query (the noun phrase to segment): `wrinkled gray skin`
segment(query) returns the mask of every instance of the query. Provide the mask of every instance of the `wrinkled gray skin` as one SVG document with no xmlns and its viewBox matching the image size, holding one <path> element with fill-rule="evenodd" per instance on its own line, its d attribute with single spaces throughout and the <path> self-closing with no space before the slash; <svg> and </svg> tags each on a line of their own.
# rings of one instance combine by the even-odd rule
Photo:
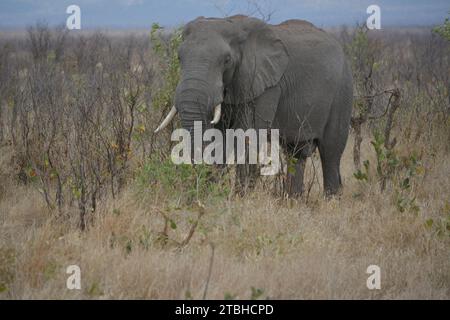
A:
<svg viewBox="0 0 450 320">
<path fill-rule="evenodd" d="M 300 195 L 303 190 L 303 176 L 305 160 L 318 146 L 322 162 L 324 186 L 327 196 L 337 193 L 341 186 L 340 161 L 348 136 L 352 102 L 352 77 L 342 49 L 338 42 L 322 30 L 305 21 L 299 20 L 290 20 L 277 25 L 270 25 L 258 19 L 240 16 L 221 19 L 200 17 L 186 25 L 179 53 L 181 65 L 181 79 L 176 91 L 175 102 L 183 128 L 192 131 L 194 121 L 203 121 L 204 130 L 210 127 L 214 106 L 222 102 L 222 119 L 215 127 L 223 130 L 227 128 L 279 128 L 281 142 L 286 151 L 298 160 L 286 179 L 289 195 Z"/>
</svg>

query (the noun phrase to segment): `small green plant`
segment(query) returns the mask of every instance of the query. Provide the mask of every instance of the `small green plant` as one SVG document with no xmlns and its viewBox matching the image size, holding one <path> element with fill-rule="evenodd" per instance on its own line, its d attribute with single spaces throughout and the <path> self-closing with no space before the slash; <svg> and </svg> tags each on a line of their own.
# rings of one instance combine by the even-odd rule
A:
<svg viewBox="0 0 450 320">
<path fill-rule="evenodd" d="M 257 300 L 257 299 L 261 298 L 264 293 L 264 289 L 259 288 L 251 287 L 251 294 L 250 299 L 253 300 Z"/>
<path fill-rule="evenodd" d="M 198 201 L 204 203 L 210 200 L 221 199 L 227 196 L 230 192 L 230 185 L 228 175 L 224 174 L 217 168 L 213 166 L 204 164 L 195 165 L 183 164 L 178 165 L 173 163 L 170 158 L 164 159 L 160 159 L 157 155 L 149 158 L 138 173 L 137 178 L 137 183 L 140 191 L 145 193 L 150 192 L 154 195 L 156 194 L 165 195 L 172 204 L 176 203 L 176 208 L 185 205 L 190 206 Z M 176 223 L 170 219 L 170 226 L 173 230 L 177 228 Z"/>
<path fill-rule="evenodd" d="M 90 296 L 92 297 L 96 297 L 104 295 L 104 293 L 100 286 L 100 285 L 98 282 L 94 281 L 89 287 L 86 293 Z"/>
<path fill-rule="evenodd" d="M 57 272 L 60 267 L 54 261 L 50 261 L 45 267 L 43 274 L 44 278 L 46 281 L 50 280 L 56 276 Z"/>
<path fill-rule="evenodd" d="M 391 183 L 393 188 L 393 199 L 397 209 L 401 212 L 408 210 L 416 213 L 420 210 L 416 203 L 416 199 L 413 188 L 414 180 L 419 176 L 423 174 L 424 170 L 418 155 L 414 152 L 406 156 L 399 156 L 396 149 L 393 147 L 387 148 L 383 135 L 375 130 L 373 140 L 371 141 L 376 157 L 376 177 L 380 184 L 381 191 L 384 192 L 388 183 Z M 363 163 L 363 169 L 354 173 L 354 177 L 359 181 L 367 183 L 370 179 L 369 168 L 371 163 L 366 159 Z"/>
<path fill-rule="evenodd" d="M 127 254 L 130 254 L 132 251 L 133 247 L 133 243 L 131 239 L 128 239 L 125 245 L 125 249 Z"/>
<path fill-rule="evenodd" d="M 377 167 L 376 168 L 378 176 L 381 182 L 381 190 L 384 191 L 386 186 L 386 182 L 392 177 L 398 167 L 400 163 L 395 151 L 393 148 L 386 148 L 384 137 L 379 131 L 375 131 L 374 138 L 371 142 L 372 145 L 376 154 Z"/>
<path fill-rule="evenodd" d="M 443 214 L 437 218 L 434 219 L 430 218 L 425 221 L 425 227 L 430 230 L 437 235 L 441 237 L 443 236 L 450 237 L 450 202 L 446 200 L 444 207 L 442 208 L 442 212 Z"/>
<path fill-rule="evenodd" d="M 370 163 L 369 160 L 365 160 L 363 163 L 363 170 L 359 169 L 354 173 L 354 176 L 357 180 L 362 181 L 368 181 L 369 174 L 368 172 Z"/>
<path fill-rule="evenodd" d="M 143 225 L 139 237 L 139 244 L 146 250 L 148 250 L 152 244 L 153 236 L 151 231 Z"/>
<path fill-rule="evenodd" d="M 193 300 L 193 298 L 192 294 L 190 290 L 186 290 L 185 295 L 185 299 L 188 300 Z"/>
<path fill-rule="evenodd" d="M 416 197 L 415 197 L 412 189 L 413 187 L 413 181 L 417 176 L 422 174 L 424 170 L 416 154 L 413 154 L 408 157 L 401 158 L 401 166 L 403 169 L 403 174 L 398 176 L 398 187 L 395 194 L 397 200 L 396 204 L 399 211 L 403 212 L 408 209 L 413 212 L 418 212 L 419 208 L 416 203 Z"/>
<path fill-rule="evenodd" d="M 224 295 L 224 300 L 235 300 L 237 296 L 237 295 L 227 292 Z"/>
<path fill-rule="evenodd" d="M 448 210 L 443 216 L 437 219 L 434 219 L 430 218 L 425 221 L 425 227 L 429 229 L 431 231 L 438 236 L 443 237 L 450 237 L 450 213 Z"/>
<path fill-rule="evenodd" d="M 213 165 L 200 164 L 196 165 L 182 164 L 178 165 L 173 163 L 170 158 L 164 158 L 154 155 L 147 160 L 137 173 L 136 182 L 138 196 L 142 201 L 155 200 L 158 204 L 153 208 L 164 218 L 164 227 L 156 240 L 165 245 L 169 243 L 182 247 L 188 244 L 197 228 L 203 235 L 207 233 L 206 228 L 199 223 L 205 212 L 205 204 L 223 201 L 231 192 L 231 181 L 228 174 Z M 169 232 L 183 233 L 183 228 L 178 228 L 179 223 L 182 226 L 186 224 L 189 225 L 189 230 L 181 242 L 170 238 Z M 178 215 L 174 213 L 183 208 L 185 212 L 196 212 L 198 218 L 194 219 L 188 215 Z M 149 238 L 145 236 L 139 241 L 146 247 Z M 181 223 L 184 219 L 186 223 Z"/>
<path fill-rule="evenodd" d="M 299 160 L 294 157 L 289 157 L 287 162 L 287 170 L 289 174 L 294 175 L 295 175 L 296 171 L 296 169 L 295 167 L 298 161 Z"/>
</svg>

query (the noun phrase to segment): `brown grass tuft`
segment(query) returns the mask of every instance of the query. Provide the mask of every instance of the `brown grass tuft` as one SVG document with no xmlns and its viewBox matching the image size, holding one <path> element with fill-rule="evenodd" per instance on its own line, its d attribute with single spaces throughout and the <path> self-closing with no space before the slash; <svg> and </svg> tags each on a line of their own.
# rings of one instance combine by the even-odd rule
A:
<svg viewBox="0 0 450 320">
<path fill-rule="evenodd" d="M 0 204 L 1 216 L 0 233 L 2 238 L 0 250 L 0 268 L 5 289 L 0 295 L 4 298 L 17 299 L 27 298 L 88 299 L 128 298 L 159 299 L 202 298 L 207 277 L 211 255 L 210 243 L 214 244 L 215 251 L 210 282 L 206 298 L 251 298 L 252 287 L 264 290 L 261 297 L 280 299 L 337 299 L 384 299 L 427 298 L 450 299 L 450 282 L 449 237 L 438 233 L 433 227 L 428 227 L 426 221 L 431 218 L 435 221 L 446 218 L 449 205 L 448 201 L 450 168 L 444 151 L 437 155 L 436 165 L 427 167 L 427 173 L 417 188 L 419 213 L 398 212 L 389 192 L 381 193 L 375 181 L 365 186 L 354 178 L 349 142 L 342 164 L 345 189 L 340 199 L 324 200 L 320 190 L 315 187 L 307 203 L 303 200 L 289 201 L 277 198 L 260 189 L 245 197 L 223 202 L 217 207 L 208 207 L 190 243 L 181 249 L 174 245 L 163 244 L 157 239 L 164 224 L 163 217 L 154 210 L 155 203 L 138 203 L 131 187 L 117 199 L 104 201 L 96 213 L 93 224 L 83 233 L 74 224 L 68 226 L 47 210 L 38 194 L 29 187 L 13 187 L 14 191 L 3 196 Z M 67 290 L 65 268 L 72 264 L 80 265 L 82 275 L 82 290 Z M 381 290 L 368 290 L 366 269 L 371 263 L 381 267 Z M 176 230 L 169 230 L 169 237 L 181 241 L 189 230 L 188 219 L 183 219 Z M 363 148 L 363 154 L 367 159 L 373 157 L 370 148 Z M 185 216 L 193 213 L 179 212 L 181 219 Z"/>
</svg>

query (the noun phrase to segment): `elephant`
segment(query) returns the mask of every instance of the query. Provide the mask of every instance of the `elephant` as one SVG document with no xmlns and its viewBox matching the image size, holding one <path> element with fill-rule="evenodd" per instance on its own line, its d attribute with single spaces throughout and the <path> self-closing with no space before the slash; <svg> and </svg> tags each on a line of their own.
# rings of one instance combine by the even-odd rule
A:
<svg viewBox="0 0 450 320">
<path fill-rule="evenodd" d="M 232 128 L 278 129 L 283 150 L 292 156 L 293 170 L 288 170 L 286 178 L 287 192 L 293 197 L 301 195 L 304 189 L 303 180 L 306 159 L 318 148 L 322 165 L 324 190 L 327 196 L 336 195 L 341 189 L 340 161 L 348 138 L 352 107 L 353 87 L 351 70 L 341 45 L 331 35 L 304 20 L 288 20 L 275 26 L 256 18 L 237 15 L 225 18 L 210 18 L 200 17 L 186 24 L 182 33 L 182 41 L 178 53 L 181 69 L 180 80 L 175 91 L 174 106 L 156 131 L 161 131 L 178 112 L 183 128 L 192 132 L 194 121 L 202 121 L 204 128 Z"/>
</svg>

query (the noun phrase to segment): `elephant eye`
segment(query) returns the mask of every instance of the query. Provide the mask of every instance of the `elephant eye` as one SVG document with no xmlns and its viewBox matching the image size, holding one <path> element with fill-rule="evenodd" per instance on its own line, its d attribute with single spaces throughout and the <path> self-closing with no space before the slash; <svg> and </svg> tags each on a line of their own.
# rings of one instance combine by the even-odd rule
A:
<svg viewBox="0 0 450 320">
<path fill-rule="evenodd" d="M 229 55 L 228 54 L 225 58 L 225 65 L 229 65 L 231 61 L 231 56 Z"/>
</svg>

